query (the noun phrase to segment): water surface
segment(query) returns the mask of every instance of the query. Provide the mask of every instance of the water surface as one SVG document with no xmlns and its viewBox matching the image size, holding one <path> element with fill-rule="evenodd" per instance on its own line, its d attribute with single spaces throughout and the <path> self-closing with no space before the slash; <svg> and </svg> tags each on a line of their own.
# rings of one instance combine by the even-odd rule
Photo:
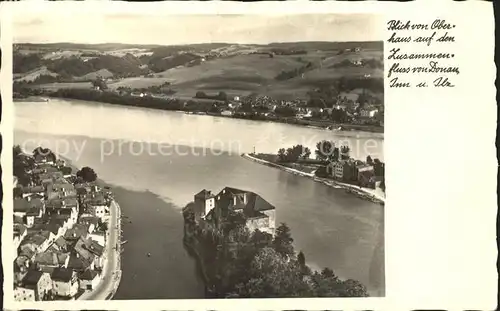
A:
<svg viewBox="0 0 500 311">
<path fill-rule="evenodd" d="M 115 299 L 203 298 L 203 288 L 195 270 L 195 264 L 182 247 L 182 207 L 192 200 L 194 194 L 204 188 L 217 191 L 226 186 L 248 189 L 261 195 L 277 207 L 277 222 L 285 222 L 291 227 L 296 249 L 303 251 L 311 267 L 331 267 L 340 277 L 357 279 L 367 285 L 373 295 L 384 295 L 384 211 L 382 206 L 358 198 L 314 181 L 251 162 L 240 157 L 237 151 L 247 151 L 257 144 L 262 151 L 273 152 L 277 143 L 259 138 L 263 132 L 270 131 L 272 137 L 285 137 L 283 145 L 305 138 L 322 138 L 333 133 L 290 125 L 188 115 L 179 113 L 79 102 L 53 100 L 48 104 L 16 103 L 15 143 L 34 146 L 40 144 L 53 148 L 65 142 L 78 148 L 69 148 L 65 154 L 78 166 L 93 166 L 101 179 L 115 186 L 116 195 L 125 215 L 129 216 L 132 223 L 124 222 L 125 251 L 123 255 L 123 277 Z M 176 152 L 167 156 L 137 151 L 141 142 L 158 152 L 158 143 L 174 143 Z M 220 151 L 215 153 L 199 147 L 210 147 L 210 141 L 221 140 Z M 377 139 L 365 132 L 356 141 Z M 103 157 L 102 146 L 114 146 Z M 230 141 L 239 141 L 238 150 Z M 198 139 L 198 143 L 192 141 L 193 136 Z M 382 148 L 379 158 L 383 159 Z M 145 255 L 151 251 L 151 258 Z M 134 141 L 135 151 L 131 147 Z"/>
</svg>

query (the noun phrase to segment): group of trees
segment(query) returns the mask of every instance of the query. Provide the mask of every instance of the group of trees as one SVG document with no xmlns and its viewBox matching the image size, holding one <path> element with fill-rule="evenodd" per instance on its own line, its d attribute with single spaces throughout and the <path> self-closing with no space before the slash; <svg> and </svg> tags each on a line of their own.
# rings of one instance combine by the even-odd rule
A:
<svg viewBox="0 0 500 311">
<path fill-rule="evenodd" d="M 281 71 L 275 78 L 275 80 L 282 81 L 291 79 L 300 76 L 306 72 L 311 70 L 314 69 L 313 63 L 309 62 L 307 64 L 301 67 L 297 68 L 287 71 Z"/>
<path fill-rule="evenodd" d="M 228 100 L 228 96 L 225 92 L 221 91 L 216 95 L 209 95 L 202 91 L 197 91 L 199 92 L 196 92 L 195 98 L 206 99 L 210 99 L 224 101 Z"/>
<path fill-rule="evenodd" d="M 347 146 L 336 147 L 334 142 L 326 140 L 324 140 L 317 143 L 315 153 L 316 159 L 324 161 L 331 161 L 346 160 L 350 158 L 350 148 Z"/>
<path fill-rule="evenodd" d="M 78 99 L 82 100 L 102 102 L 111 104 L 115 104 L 127 106 L 133 106 L 158 109 L 167 110 L 184 110 L 183 102 L 177 99 L 166 99 L 150 97 L 142 97 L 126 96 L 111 92 L 102 92 L 86 89 L 60 89 L 49 94 L 53 97 L 55 97 Z"/>
<path fill-rule="evenodd" d="M 328 140 L 324 140 L 316 143 L 316 148 L 314 152 L 317 160 L 324 161 L 330 161 L 348 160 L 350 157 L 350 150 L 349 146 L 345 146 L 337 147 L 334 142 Z M 309 148 L 299 144 L 287 149 L 281 148 L 278 150 L 277 159 L 280 162 L 296 162 L 301 159 L 307 159 L 311 156 L 311 152 Z M 378 163 L 373 165 L 381 164 L 383 170 L 383 164 L 377 159 L 372 161 L 370 157 L 370 163 Z"/>
<path fill-rule="evenodd" d="M 85 75 L 102 69 L 106 69 L 116 75 L 121 77 L 140 76 L 148 73 L 149 69 L 144 67 L 140 59 L 129 53 L 123 56 L 103 55 L 102 54 L 85 60 L 78 56 L 64 57 L 52 59 L 50 58 L 44 58 L 44 53 L 32 53 L 27 55 L 15 52 L 13 53 L 13 73 L 26 73 L 44 66 L 50 71 L 59 75 L 55 77 L 47 75 L 41 77 L 34 81 L 36 83 L 48 83 L 58 81 L 68 81 L 75 77 L 80 77 Z"/>
<path fill-rule="evenodd" d="M 231 212 L 223 223 L 221 230 L 210 227 L 203 229 L 196 225 L 193 214 L 191 209 L 184 209 L 184 217 L 188 232 L 193 232 L 188 239 L 188 243 L 195 246 L 199 251 L 200 259 L 206 267 L 211 267 L 206 272 L 206 283 L 210 298 L 266 298 L 289 297 L 368 297 L 366 286 L 354 280 L 340 280 L 331 269 L 326 268 L 321 271 L 313 271 L 306 264 L 306 257 L 301 251 L 296 255 L 290 229 L 287 225 L 282 223 L 276 230 L 275 236 L 256 230 L 251 232 L 246 228 L 244 216 L 235 216 L 235 212 Z"/>
<path fill-rule="evenodd" d="M 100 90 L 104 90 L 108 89 L 108 87 L 105 80 L 100 76 L 99 75 L 96 79 L 91 81 L 93 87 L 98 88 Z"/>
<path fill-rule="evenodd" d="M 97 175 L 93 169 L 89 167 L 83 167 L 83 168 L 77 171 L 76 176 L 82 180 L 84 182 L 92 182 L 96 181 L 97 177 Z"/>
<path fill-rule="evenodd" d="M 22 150 L 20 146 L 18 145 L 13 147 L 13 174 L 17 179 L 19 185 L 25 186 L 29 184 L 32 180 L 31 176 L 26 172 L 34 167 L 34 161 L 33 157 L 29 157 L 24 155 Z"/>
<path fill-rule="evenodd" d="M 138 92 L 156 94 L 172 95 L 176 93 L 176 91 L 170 88 L 171 83 L 167 81 L 160 85 L 153 85 L 146 88 L 134 88 L 123 86 L 118 87 L 116 91 L 123 92 L 129 94 L 133 92 Z"/>
<path fill-rule="evenodd" d="M 297 112 L 296 111 L 293 107 L 285 106 L 276 107 L 276 108 L 274 111 L 274 112 L 277 116 L 286 117 L 295 117 Z"/>
<path fill-rule="evenodd" d="M 202 57 L 196 54 L 190 53 L 179 53 L 176 51 L 167 50 L 159 48 L 154 50 L 152 56 L 145 56 L 141 58 L 145 64 L 147 64 L 149 69 L 156 73 L 160 72 L 183 65 L 186 65 L 195 61 L 199 61 Z"/>
<path fill-rule="evenodd" d="M 273 48 L 269 51 L 274 54 L 277 55 L 303 55 L 307 54 L 307 51 L 303 49 L 298 49 L 280 48 Z"/>
<path fill-rule="evenodd" d="M 299 144 L 300 145 L 294 145 L 293 147 L 285 149 L 286 148 L 282 148 L 278 150 L 278 161 L 281 162 L 295 162 L 299 160 L 300 159 L 308 159 L 311 153 L 310 149 L 309 148 Z"/>
</svg>

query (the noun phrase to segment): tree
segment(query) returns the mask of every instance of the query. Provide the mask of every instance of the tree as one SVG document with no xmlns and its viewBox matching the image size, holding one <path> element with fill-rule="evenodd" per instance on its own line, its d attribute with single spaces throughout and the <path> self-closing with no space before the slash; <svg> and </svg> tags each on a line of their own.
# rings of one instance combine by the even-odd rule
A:
<svg viewBox="0 0 500 311">
<path fill-rule="evenodd" d="M 366 163 L 369 165 L 373 165 L 373 161 L 370 155 L 368 155 L 366 159 Z"/>
<path fill-rule="evenodd" d="M 301 145 L 296 145 L 292 147 L 287 149 L 285 153 L 285 162 L 295 162 L 299 160 L 301 158 L 305 158 L 306 155 L 309 156 L 310 152 L 308 148 L 305 148 Z M 306 153 L 309 152 L 309 154 Z"/>
<path fill-rule="evenodd" d="M 67 166 L 65 166 L 60 169 L 64 176 L 65 175 L 70 175 L 72 172 L 72 168 Z"/>
<path fill-rule="evenodd" d="M 228 97 L 226 93 L 222 91 L 220 91 L 217 96 L 217 99 L 225 101 L 229 98 Z"/>
<path fill-rule="evenodd" d="M 89 167 L 84 167 L 76 173 L 77 177 L 81 177 L 85 182 L 93 182 L 97 179 L 97 175 L 93 169 Z"/>
<path fill-rule="evenodd" d="M 286 160 L 286 150 L 284 148 L 280 148 L 278 151 L 278 161 L 281 162 L 285 162 Z"/>
<path fill-rule="evenodd" d="M 306 265 L 305 258 L 305 256 L 303 252 L 301 250 L 297 256 L 297 261 L 300 266 L 303 267 Z"/>
<path fill-rule="evenodd" d="M 336 149 L 334 143 L 330 141 L 324 140 L 319 142 L 316 145 L 315 156 L 316 154 L 316 159 L 324 161 L 336 161 L 338 160 L 338 156 L 339 155 L 335 156 L 335 150 Z"/>
<path fill-rule="evenodd" d="M 250 273 L 251 277 L 246 283 L 238 284 L 237 289 L 237 293 L 238 297 L 258 298 L 269 297 L 306 297 L 309 293 L 309 288 L 306 282 L 304 282 L 301 272 L 298 266 L 288 262 L 286 258 L 282 256 L 272 248 L 267 247 L 259 251 L 252 261 L 250 267 Z"/>
<path fill-rule="evenodd" d="M 244 215 L 241 213 L 230 210 L 223 223 L 223 232 L 226 234 L 240 227 L 244 227 L 246 223 L 246 219 Z"/>
<path fill-rule="evenodd" d="M 13 157 L 14 159 L 20 155 L 21 153 L 22 155 L 22 150 L 20 146 L 18 145 L 17 145 L 13 147 Z"/>
<path fill-rule="evenodd" d="M 350 279 L 349 279 L 340 283 L 339 294 L 340 297 L 369 297 L 369 295 L 367 289 L 363 284 L 356 280 Z"/>
<path fill-rule="evenodd" d="M 105 90 L 109 88 L 108 87 L 104 79 L 100 76 L 99 76 L 94 80 L 92 82 L 93 87 L 97 88 L 101 90 Z"/>
<path fill-rule="evenodd" d="M 266 247 L 270 247 L 272 243 L 273 239 L 272 235 L 266 232 L 263 232 L 257 229 L 253 232 L 253 233 L 250 240 L 258 250 L 259 249 Z"/>
<path fill-rule="evenodd" d="M 284 223 L 282 223 L 276 229 L 276 233 L 273 242 L 273 246 L 276 251 L 280 254 L 284 256 L 293 257 L 294 255 L 293 239 L 291 236 L 290 228 Z"/>
<path fill-rule="evenodd" d="M 310 156 L 311 152 L 309 148 L 307 147 L 305 147 L 301 156 L 299 157 L 303 159 L 308 159 Z"/>
<path fill-rule="evenodd" d="M 350 157 L 349 152 L 350 154 L 350 148 L 347 146 L 342 146 L 340 150 L 341 154 L 341 156 L 340 156 L 342 160 L 348 160 Z"/>
<path fill-rule="evenodd" d="M 198 98 L 207 98 L 206 92 L 205 94 L 203 91 L 197 91 L 195 97 Z"/>
</svg>

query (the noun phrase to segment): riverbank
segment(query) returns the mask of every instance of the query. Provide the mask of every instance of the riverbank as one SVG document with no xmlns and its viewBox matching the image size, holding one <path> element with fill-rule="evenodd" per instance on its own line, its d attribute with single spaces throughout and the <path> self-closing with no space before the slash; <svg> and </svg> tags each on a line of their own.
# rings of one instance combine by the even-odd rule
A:
<svg viewBox="0 0 500 311">
<path fill-rule="evenodd" d="M 13 98 L 13 102 L 49 102 L 49 98 L 42 97 L 36 96 L 28 96 L 30 97 L 22 98 Z"/>
<path fill-rule="evenodd" d="M 277 116 L 271 117 L 258 114 L 241 114 L 223 115 L 220 113 L 210 112 L 214 102 L 206 99 L 192 98 L 188 100 L 183 100 L 174 97 L 162 98 L 151 96 L 140 97 L 127 94 L 120 94 L 115 92 L 101 91 L 82 89 L 60 89 L 50 93 L 46 93 L 46 96 L 54 98 L 83 100 L 92 101 L 116 105 L 129 106 L 171 111 L 182 111 L 190 113 L 202 113 L 208 116 L 239 119 L 256 121 L 281 123 L 300 126 L 312 127 L 327 130 L 328 127 L 341 128 L 343 129 L 336 132 L 363 132 L 380 134 L 384 134 L 384 127 L 376 125 L 344 124 L 344 123 L 335 124 L 331 121 L 298 119 L 293 117 L 281 117 Z"/>
<path fill-rule="evenodd" d="M 340 182 L 336 181 L 332 179 L 317 177 L 314 172 L 310 173 L 288 167 L 275 163 L 258 158 L 249 154 L 242 154 L 242 157 L 251 161 L 264 165 L 280 169 L 289 173 L 309 178 L 317 182 L 319 182 L 331 187 L 344 189 L 349 192 L 363 199 L 371 201 L 376 203 L 385 204 L 385 195 L 381 193 L 375 189 L 363 188 L 358 186 Z"/>
</svg>

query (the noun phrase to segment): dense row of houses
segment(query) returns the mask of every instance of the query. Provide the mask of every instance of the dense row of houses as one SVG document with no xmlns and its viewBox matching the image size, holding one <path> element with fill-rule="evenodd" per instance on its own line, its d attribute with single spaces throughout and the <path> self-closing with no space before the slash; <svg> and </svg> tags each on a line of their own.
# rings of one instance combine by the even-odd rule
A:
<svg viewBox="0 0 500 311">
<path fill-rule="evenodd" d="M 63 175 L 61 170 L 64 165 L 61 161 L 55 163 L 44 158 L 38 157 L 30 160 L 34 162 L 33 168 L 27 168 L 26 172 L 31 177 L 28 185 L 16 185 L 14 196 L 14 232 L 13 241 L 16 252 L 14 263 L 14 296 L 16 301 L 28 301 L 58 299 L 73 299 L 78 293 L 94 289 L 100 281 L 101 273 L 106 261 L 105 247 L 106 243 L 106 222 L 109 217 L 109 206 L 111 202 L 111 195 L 107 190 L 88 183 L 73 184 L 69 181 L 77 180 L 75 175 Z M 21 157 L 32 157 L 22 153 Z"/>
<path fill-rule="evenodd" d="M 362 187 L 375 188 L 376 184 L 382 180 L 384 175 L 384 163 L 380 162 L 374 163 L 366 163 L 362 161 L 350 158 L 348 159 L 342 159 L 330 162 L 326 167 L 326 171 L 328 176 L 340 181 L 348 183 L 354 183 Z"/>
<path fill-rule="evenodd" d="M 200 226 L 205 227 L 205 226 L 220 230 L 227 216 L 232 212 L 241 214 L 246 222 L 246 227 L 252 232 L 257 229 L 261 231 L 274 235 L 275 231 L 275 207 L 264 199 L 259 195 L 253 192 L 230 187 L 226 187 L 216 194 L 204 189 L 195 195 L 193 209 L 195 220 Z"/>
</svg>

